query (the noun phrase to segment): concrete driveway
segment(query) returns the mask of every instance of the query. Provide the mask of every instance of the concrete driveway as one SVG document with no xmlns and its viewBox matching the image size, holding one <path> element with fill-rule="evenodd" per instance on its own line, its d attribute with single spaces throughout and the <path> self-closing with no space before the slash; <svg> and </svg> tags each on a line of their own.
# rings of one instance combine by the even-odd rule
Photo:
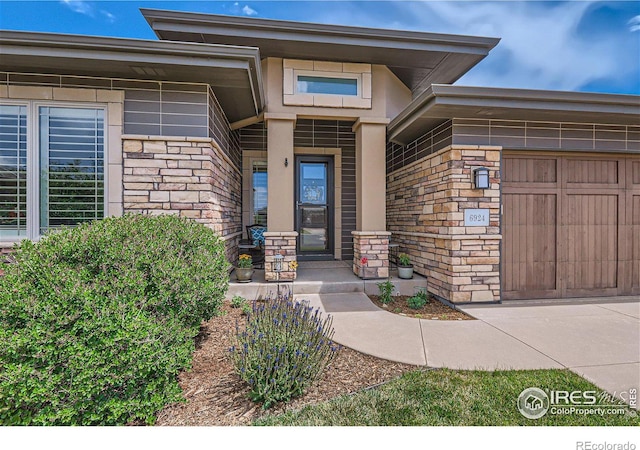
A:
<svg viewBox="0 0 640 450">
<path fill-rule="evenodd" d="M 565 303 L 532 301 L 494 305 L 471 305 L 460 308 L 478 320 L 458 321 L 442 321 L 408 318 L 379 309 L 362 293 L 342 294 L 308 294 L 300 296 L 324 312 L 332 315 L 336 341 L 353 349 L 382 358 L 410 364 L 473 370 L 568 368 L 610 393 L 628 392 L 632 387 L 640 391 L 640 299 L 627 297 L 610 300 Z"/>
<path fill-rule="evenodd" d="M 469 314 L 551 359 L 560 365 L 571 370 L 611 393 L 629 392 L 633 387 L 640 392 L 640 299 L 628 297 L 595 301 L 556 304 L 549 302 L 520 302 L 516 305 L 506 302 L 502 305 L 488 306 L 470 306 L 461 308 Z"/>
</svg>

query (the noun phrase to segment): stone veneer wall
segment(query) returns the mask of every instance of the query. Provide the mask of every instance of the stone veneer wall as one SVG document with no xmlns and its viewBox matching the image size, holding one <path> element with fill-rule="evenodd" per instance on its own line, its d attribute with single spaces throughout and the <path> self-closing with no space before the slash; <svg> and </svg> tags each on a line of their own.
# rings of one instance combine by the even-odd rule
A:
<svg viewBox="0 0 640 450">
<path fill-rule="evenodd" d="M 410 254 L 415 271 L 427 277 L 429 291 L 452 302 L 496 301 L 500 300 L 500 205 L 500 147 L 492 146 L 452 145 L 387 174 L 387 218 L 388 230 L 392 232 L 392 240 L 400 245 L 400 251 Z M 490 227 L 464 227 L 464 210 L 468 208 L 487 208 L 490 212 Z M 472 178 L 472 169 L 480 166 L 490 168 L 491 188 L 482 190 L 474 189 Z"/>
<path fill-rule="evenodd" d="M 128 212 L 157 215 L 162 214 L 174 214 L 192 219 L 204 224 L 221 235 L 225 242 L 227 260 L 233 264 L 237 259 L 237 246 L 242 233 L 241 216 L 241 173 L 212 139 L 125 135 L 123 139 L 123 158 L 124 211 Z"/>
<path fill-rule="evenodd" d="M 389 272 L 388 246 L 391 233 L 387 232 L 367 231 L 352 231 L 354 247 L 353 272 L 359 277 L 365 279 L 373 279 L 388 278 Z M 363 265 L 363 258 L 367 259 Z"/>
<path fill-rule="evenodd" d="M 294 231 L 287 232 L 264 232 L 265 242 L 265 281 L 292 281 L 296 279 L 297 273 L 297 265 L 296 242 L 298 233 Z M 282 269 L 279 275 L 275 270 L 275 255 L 279 254 L 283 256 Z"/>
</svg>

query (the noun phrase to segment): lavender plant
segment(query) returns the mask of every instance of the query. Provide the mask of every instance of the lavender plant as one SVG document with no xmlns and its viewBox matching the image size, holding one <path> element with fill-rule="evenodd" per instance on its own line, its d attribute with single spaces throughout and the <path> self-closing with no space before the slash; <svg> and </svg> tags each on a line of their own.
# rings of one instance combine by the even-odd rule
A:
<svg viewBox="0 0 640 450">
<path fill-rule="evenodd" d="M 247 314 L 245 330 L 236 326 L 236 344 L 229 349 L 237 374 L 252 387 L 249 396 L 253 401 L 262 403 L 265 409 L 278 402 L 286 402 L 303 394 L 333 360 L 340 347 L 332 342 L 333 333 L 331 316 L 323 318 L 318 310 L 299 302 L 292 300 L 290 296 L 282 296 L 265 302 L 253 302 L 251 313 Z"/>
</svg>

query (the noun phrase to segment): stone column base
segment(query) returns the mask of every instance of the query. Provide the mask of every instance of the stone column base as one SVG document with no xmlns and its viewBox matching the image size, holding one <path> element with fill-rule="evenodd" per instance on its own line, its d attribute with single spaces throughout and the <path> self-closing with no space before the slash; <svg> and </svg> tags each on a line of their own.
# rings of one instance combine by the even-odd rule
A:
<svg viewBox="0 0 640 450">
<path fill-rule="evenodd" d="M 265 242 L 265 281 L 292 281 L 296 279 L 297 271 L 296 239 L 298 235 L 296 231 L 280 232 L 264 232 Z M 278 253 L 283 256 L 282 271 L 278 274 L 275 270 L 275 257 Z"/>
<path fill-rule="evenodd" d="M 363 279 L 373 279 L 388 278 L 389 274 L 389 263 L 388 246 L 391 233 L 386 231 L 353 231 L 354 252 L 353 269 L 354 274 Z M 362 260 L 366 257 L 366 261 Z"/>
</svg>

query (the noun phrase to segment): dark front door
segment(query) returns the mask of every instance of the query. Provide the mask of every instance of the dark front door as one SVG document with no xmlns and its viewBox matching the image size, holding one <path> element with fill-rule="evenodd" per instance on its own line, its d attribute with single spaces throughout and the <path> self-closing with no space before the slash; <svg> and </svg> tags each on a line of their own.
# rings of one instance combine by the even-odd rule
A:
<svg viewBox="0 0 640 450">
<path fill-rule="evenodd" d="M 298 234 L 298 254 L 301 259 L 333 259 L 333 201 L 334 193 L 333 170 L 333 157 L 305 156 L 297 156 L 296 161 L 296 230 Z"/>
</svg>

